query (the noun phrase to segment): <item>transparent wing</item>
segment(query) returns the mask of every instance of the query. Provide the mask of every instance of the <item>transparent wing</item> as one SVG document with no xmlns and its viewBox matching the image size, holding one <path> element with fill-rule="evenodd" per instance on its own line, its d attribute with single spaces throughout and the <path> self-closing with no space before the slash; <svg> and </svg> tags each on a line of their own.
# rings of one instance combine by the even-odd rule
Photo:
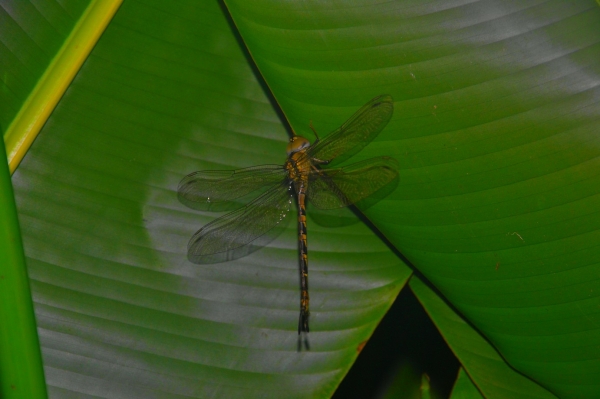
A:
<svg viewBox="0 0 600 399">
<path fill-rule="evenodd" d="M 371 100 L 361 108 L 347 121 L 338 129 L 333 132 L 321 141 L 314 143 L 307 151 L 307 156 L 311 158 L 315 158 L 322 161 L 331 161 L 329 165 L 334 164 L 333 159 L 335 159 L 335 164 L 339 164 L 358 152 L 377 136 L 390 120 L 393 113 L 393 100 L 391 96 L 387 95 L 381 95 Z"/>
<path fill-rule="evenodd" d="M 273 233 L 274 228 L 285 226 L 292 201 L 292 192 L 287 184 L 282 183 L 273 187 L 250 203 L 213 221 L 199 230 L 193 235 L 188 244 L 188 259 L 194 263 L 215 263 L 234 259 L 244 256 L 265 245 L 277 235 L 278 229 Z"/>
<path fill-rule="evenodd" d="M 194 172 L 184 177 L 178 185 L 178 198 L 185 205 L 193 209 L 217 211 L 227 209 L 232 200 L 243 197 L 263 187 L 281 183 L 286 178 L 286 172 L 282 165 L 261 165 L 237 170 L 217 171 L 202 171 Z"/>
<path fill-rule="evenodd" d="M 364 199 L 374 194 L 393 181 L 398 178 L 398 164 L 395 159 L 388 157 L 378 157 L 355 163 L 339 169 L 329 169 L 314 171 L 310 173 L 307 193 L 308 199 L 315 207 L 322 209 L 333 209 L 348 206 Z"/>
</svg>

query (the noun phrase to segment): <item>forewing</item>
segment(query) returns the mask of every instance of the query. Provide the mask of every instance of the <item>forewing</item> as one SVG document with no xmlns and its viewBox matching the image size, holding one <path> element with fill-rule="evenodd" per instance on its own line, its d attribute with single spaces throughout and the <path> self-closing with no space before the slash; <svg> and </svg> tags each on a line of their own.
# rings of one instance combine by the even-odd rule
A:
<svg viewBox="0 0 600 399">
<path fill-rule="evenodd" d="M 383 95 L 375 98 L 370 101 L 361 108 L 347 121 L 338 129 L 333 132 L 321 141 L 318 141 L 307 150 L 307 156 L 323 161 L 330 161 L 330 165 L 334 164 L 338 164 L 349 158 L 361 150 L 380 133 L 390 120 L 393 113 L 393 100 L 391 96 L 387 95 Z"/>
<path fill-rule="evenodd" d="M 178 185 L 178 199 L 185 205 L 193 209 L 218 211 L 227 209 L 231 204 L 232 200 L 238 199 L 264 187 L 281 183 L 286 177 L 285 169 L 280 165 L 263 165 L 236 170 L 216 171 L 200 171 L 194 172 L 184 177 Z"/>
<path fill-rule="evenodd" d="M 245 206 L 221 217 L 208 224 L 194 234 L 188 244 L 188 259 L 194 263 L 216 263 L 231 260 L 244 256 L 265 245 L 277 235 L 278 227 L 284 227 L 292 202 L 292 192 L 287 184 L 282 183 L 275 186 Z"/>
<path fill-rule="evenodd" d="M 374 194 L 398 178 L 398 164 L 395 159 L 388 157 L 378 157 L 355 163 L 342 168 L 313 171 L 310 175 L 307 194 L 309 201 L 316 207 L 322 209 L 333 209 L 348 206 L 364 199 Z"/>
</svg>

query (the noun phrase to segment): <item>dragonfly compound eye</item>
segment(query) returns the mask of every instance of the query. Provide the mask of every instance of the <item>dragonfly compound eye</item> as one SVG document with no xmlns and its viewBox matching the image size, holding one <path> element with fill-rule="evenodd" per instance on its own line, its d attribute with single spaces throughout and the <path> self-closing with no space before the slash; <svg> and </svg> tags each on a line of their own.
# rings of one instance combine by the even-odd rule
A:
<svg viewBox="0 0 600 399">
<path fill-rule="evenodd" d="M 294 153 L 298 152 L 307 148 L 311 145 L 310 144 L 309 140 L 301 136 L 293 136 L 288 144 L 286 149 L 287 153 L 288 156 Z"/>
</svg>

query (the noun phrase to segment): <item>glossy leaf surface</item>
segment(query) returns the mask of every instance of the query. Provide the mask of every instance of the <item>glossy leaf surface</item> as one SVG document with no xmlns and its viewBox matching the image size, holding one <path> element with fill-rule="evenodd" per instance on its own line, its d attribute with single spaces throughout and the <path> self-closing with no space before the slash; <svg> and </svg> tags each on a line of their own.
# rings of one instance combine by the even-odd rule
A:
<svg viewBox="0 0 600 399">
<path fill-rule="evenodd" d="M 311 138 L 310 120 L 322 136 L 335 129 L 368 99 L 386 93 L 395 97 L 395 115 L 386 129 L 352 161 L 383 155 L 393 156 L 400 162 L 400 184 L 394 193 L 365 212 L 382 232 L 499 351 L 509 364 L 563 398 L 593 397 L 598 395 L 598 250 L 597 101 L 600 12 L 592 1 L 384 2 L 305 3 L 268 1 L 226 2 L 236 27 L 228 23 L 218 3 L 125 2 L 12 180 L 15 184 L 50 391 L 57 397 L 73 394 L 106 397 L 249 396 L 278 397 L 282 391 L 300 397 L 329 396 L 410 272 L 362 223 L 333 229 L 309 223 L 314 330 L 311 353 L 296 354 L 294 333 L 297 308 L 296 246 L 293 226 L 269 247 L 237 262 L 196 269 L 185 261 L 185 244 L 192 232 L 215 216 L 186 210 L 173 195 L 179 179 L 193 170 L 239 168 L 264 163 L 282 163 L 287 132 L 256 71 L 261 73 L 295 132 Z M 236 39 L 243 39 L 253 58 L 244 55 Z"/>
<path fill-rule="evenodd" d="M 284 163 L 287 132 L 234 35 L 218 2 L 180 3 L 176 9 L 162 2 L 127 3 L 120 9 L 13 178 L 16 190 L 50 396 L 113 397 L 282 397 L 329 397 L 341 379 L 408 277 L 409 271 L 372 232 L 350 212 L 354 225 L 338 228 L 322 227 L 309 221 L 312 328 L 310 352 L 296 353 L 298 305 L 297 236 L 294 222 L 270 247 L 234 262 L 197 266 L 186 260 L 186 245 L 190 235 L 220 213 L 198 212 L 184 207 L 176 197 L 177 182 L 193 170 L 237 168 L 265 163 Z"/>
<path fill-rule="evenodd" d="M 600 395 L 597 377 L 600 367 L 598 248 L 600 183 L 598 176 L 598 127 L 600 12 L 596 3 L 588 1 L 468 2 L 355 2 L 338 8 L 325 4 L 227 1 L 231 13 L 261 71 L 296 131 L 302 128 L 305 115 L 311 115 L 314 126 L 323 132 L 335 128 L 331 117 L 372 94 L 386 92 L 396 100 L 394 116 L 385 132 L 359 155 L 367 157 L 384 151 L 400 161 L 400 186 L 387 200 L 395 205 L 373 207 L 365 213 L 390 241 L 489 339 L 511 365 L 563 398 L 595 397 Z M 279 13 L 288 15 L 285 19 L 272 18 Z"/>
</svg>

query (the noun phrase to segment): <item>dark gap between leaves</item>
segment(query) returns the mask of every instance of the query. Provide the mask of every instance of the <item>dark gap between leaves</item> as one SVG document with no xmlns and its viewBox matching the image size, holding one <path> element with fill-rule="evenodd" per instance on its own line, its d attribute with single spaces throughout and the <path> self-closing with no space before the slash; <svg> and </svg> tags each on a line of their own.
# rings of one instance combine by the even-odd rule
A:
<svg viewBox="0 0 600 399">
<path fill-rule="evenodd" d="M 414 397 L 412 390 L 418 388 L 422 374 L 425 373 L 429 376 L 432 393 L 437 397 L 447 398 L 450 394 L 459 368 L 459 363 L 410 289 L 406 286 L 398 296 L 392 306 L 379 325 L 333 396 L 334 399 L 358 398 L 364 399 L 373 398 L 381 398 L 393 391 L 399 391 L 398 398 L 407 397 Z M 406 386 L 398 390 L 399 378 Z"/>
</svg>

